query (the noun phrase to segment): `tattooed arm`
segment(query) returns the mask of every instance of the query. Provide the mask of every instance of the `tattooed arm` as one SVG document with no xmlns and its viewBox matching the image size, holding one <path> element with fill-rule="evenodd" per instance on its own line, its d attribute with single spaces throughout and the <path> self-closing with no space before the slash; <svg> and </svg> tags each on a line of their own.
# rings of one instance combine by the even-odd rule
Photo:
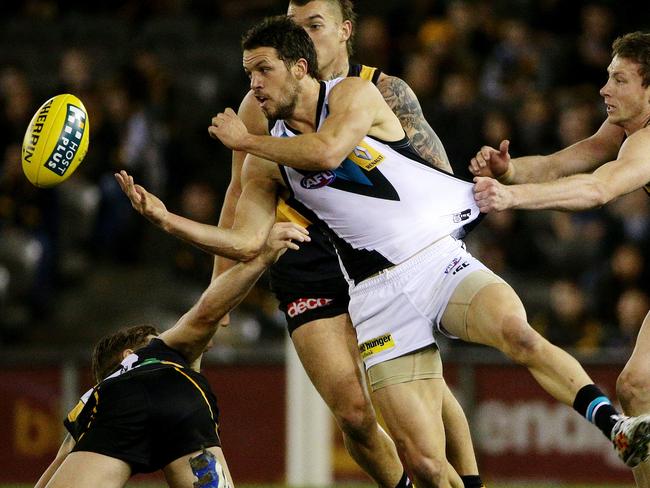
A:
<svg viewBox="0 0 650 488">
<path fill-rule="evenodd" d="M 415 94 L 406 82 L 397 77 L 382 74 L 377 83 L 377 87 L 387 103 L 399 119 L 401 124 L 415 149 L 421 157 L 436 167 L 451 173 L 452 169 L 442 143 L 437 135 L 425 119 L 419 102 Z"/>
</svg>

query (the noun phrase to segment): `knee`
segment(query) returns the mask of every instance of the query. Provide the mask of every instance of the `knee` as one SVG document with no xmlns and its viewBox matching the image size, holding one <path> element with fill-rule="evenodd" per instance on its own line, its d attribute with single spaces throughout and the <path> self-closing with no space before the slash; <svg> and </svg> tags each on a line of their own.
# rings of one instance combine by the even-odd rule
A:
<svg viewBox="0 0 650 488">
<path fill-rule="evenodd" d="M 448 477 L 446 460 L 424 455 L 420 453 L 413 455 L 406 453 L 405 456 L 406 463 L 417 485 L 438 487 L 447 485 L 445 481 Z"/>
<path fill-rule="evenodd" d="M 373 408 L 369 401 L 359 400 L 335 409 L 334 413 L 337 423 L 344 434 L 356 441 L 361 442 L 369 438 L 377 427 L 377 420 Z"/>
<path fill-rule="evenodd" d="M 511 359 L 517 363 L 525 365 L 529 364 L 540 350 L 544 339 L 523 319 L 519 317 L 509 317 L 504 320 L 502 330 L 503 352 L 507 354 Z"/>
<path fill-rule="evenodd" d="M 650 378 L 643 372 L 633 368 L 625 368 L 618 378 L 616 385 L 617 395 L 625 413 L 629 415 L 637 415 L 650 412 Z"/>
</svg>

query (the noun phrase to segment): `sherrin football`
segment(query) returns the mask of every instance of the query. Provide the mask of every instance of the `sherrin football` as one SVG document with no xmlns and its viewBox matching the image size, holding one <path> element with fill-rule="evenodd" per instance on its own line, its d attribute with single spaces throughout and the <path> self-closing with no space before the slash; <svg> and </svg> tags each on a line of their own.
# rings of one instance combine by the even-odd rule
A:
<svg viewBox="0 0 650 488">
<path fill-rule="evenodd" d="M 22 164 L 23 170 L 28 180 L 37 187 L 46 188 L 60 184 L 72 175 L 87 153 L 89 141 L 89 122 L 87 112 L 82 102 L 72 94 L 61 94 L 49 99 L 40 107 L 31 120 L 24 137 L 22 148 Z"/>
</svg>

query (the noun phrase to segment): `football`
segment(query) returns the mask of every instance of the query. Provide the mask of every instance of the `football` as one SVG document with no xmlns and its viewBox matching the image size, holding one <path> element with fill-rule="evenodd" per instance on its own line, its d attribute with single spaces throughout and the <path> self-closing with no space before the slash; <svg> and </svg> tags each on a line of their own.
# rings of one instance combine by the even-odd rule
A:
<svg viewBox="0 0 650 488">
<path fill-rule="evenodd" d="M 39 108 L 33 117 L 26 131 L 22 146 L 22 168 L 28 180 L 37 187 L 46 188 L 54 186 L 61 183 L 71 176 L 86 155 L 89 142 L 89 121 L 87 112 L 83 104 L 76 96 L 69 94 L 60 94 L 49 99 Z"/>
</svg>

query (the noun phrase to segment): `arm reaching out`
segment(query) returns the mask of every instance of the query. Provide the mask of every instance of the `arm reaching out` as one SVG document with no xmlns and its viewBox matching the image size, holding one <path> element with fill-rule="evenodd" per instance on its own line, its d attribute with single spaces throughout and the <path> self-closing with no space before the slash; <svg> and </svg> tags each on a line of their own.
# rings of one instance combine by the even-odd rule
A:
<svg viewBox="0 0 650 488">
<path fill-rule="evenodd" d="M 249 261 L 259 254 L 273 223 L 276 197 L 276 185 L 270 180 L 262 179 L 250 182 L 244 192 L 250 195 L 249 202 L 244 209 L 245 218 L 235 219 L 241 223 L 230 229 L 226 229 L 193 221 L 168 211 L 161 201 L 141 186 L 135 184 L 133 178 L 123 170 L 115 176 L 124 192 L 131 201 L 133 208 L 163 230 L 209 253 L 223 256 L 240 261 Z M 305 229 L 303 236 L 308 237 Z"/>
<path fill-rule="evenodd" d="M 650 149 L 650 127 L 639 131 L 630 136 L 621 147 L 617 159 L 602 165 L 593 174 L 577 174 L 542 183 L 537 183 L 505 186 L 491 178 L 479 177 L 475 178 L 474 197 L 482 212 L 505 210 L 509 208 L 528 209 L 550 209 L 572 211 L 577 211 L 601 206 L 619 197 L 644 186 L 650 179 L 650 163 L 648 156 Z"/>
<path fill-rule="evenodd" d="M 292 223 L 285 222 L 275 224 L 272 229 L 260 255 L 247 263 L 238 263 L 233 267 L 213 280 L 197 302 L 172 328 L 162 333 L 159 337 L 169 346 L 180 351 L 190 363 L 194 362 L 204 351 L 219 325 L 219 320 L 228 312 L 243 300 L 257 280 L 267 267 L 276 261 L 282 253 L 289 249 L 298 250 L 298 243 L 303 240 L 305 230 Z"/>
<path fill-rule="evenodd" d="M 469 166 L 470 171 L 476 176 L 493 177 L 506 184 L 537 183 L 550 181 L 567 176 L 583 173 L 589 173 L 605 163 L 615 159 L 624 139 L 624 132 L 622 128 L 605 121 L 595 134 L 555 153 L 545 156 L 537 155 L 511 159 L 508 151 L 509 147 L 509 140 L 502 141 L 498 150 L 489 146 L 483 146 L 472 159 Z"/>
</svg>

